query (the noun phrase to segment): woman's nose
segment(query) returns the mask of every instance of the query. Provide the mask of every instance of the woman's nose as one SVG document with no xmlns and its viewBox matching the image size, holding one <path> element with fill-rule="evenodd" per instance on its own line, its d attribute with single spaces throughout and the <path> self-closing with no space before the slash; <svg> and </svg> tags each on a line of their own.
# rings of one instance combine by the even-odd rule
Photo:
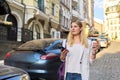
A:
<svg viewBox="0 0 120 80">
<path fill-rule="evenodd" d="M 74 30 L 74 27 L 70 28 L 73 30 Z"/>
</svg>

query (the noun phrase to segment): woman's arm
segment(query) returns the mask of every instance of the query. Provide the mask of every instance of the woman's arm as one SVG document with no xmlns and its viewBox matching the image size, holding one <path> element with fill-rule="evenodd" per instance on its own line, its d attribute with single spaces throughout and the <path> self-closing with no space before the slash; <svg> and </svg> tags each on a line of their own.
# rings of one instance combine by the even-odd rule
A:
<svg viewBox="0 0 120 80">
<path fill-rule="evenodd" d="M 97 42 L 92 44 L 92 48 L 91 52 L 90 57 L 92 61 L 95 59 L 96 59 L 96 55 L 98 51 L 98 50 L 100 47 L 100 45 L 98 41 L 95 41 Z"/>
</svg>

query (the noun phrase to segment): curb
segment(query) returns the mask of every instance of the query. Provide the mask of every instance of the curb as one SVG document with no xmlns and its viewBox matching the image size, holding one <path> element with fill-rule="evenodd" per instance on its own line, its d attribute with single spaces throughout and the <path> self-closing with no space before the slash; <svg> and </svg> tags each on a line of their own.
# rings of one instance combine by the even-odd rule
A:
<svg viewBox="0 0 120 80">
<path fill-rule="evenodd" d="M 4 60 L 0 60 L 0 65 L 4 65 Z"/>
</svg>

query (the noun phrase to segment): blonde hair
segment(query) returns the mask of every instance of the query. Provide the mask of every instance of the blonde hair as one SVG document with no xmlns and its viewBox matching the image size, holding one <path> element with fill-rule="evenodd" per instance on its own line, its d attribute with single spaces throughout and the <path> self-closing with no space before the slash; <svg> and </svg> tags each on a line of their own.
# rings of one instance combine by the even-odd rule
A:
<svg viewBox="0 0 120 80">
<path fill-rule="evenodd" d="M 78 26 L 79 25 L 80 28 L 83 28 L 79 35 L 80 40 L 81 44 L 85 46 L 87 48 L 88 48 L 88 44 L 87 37 L 85 34 L 85 26 L 83 26 L 81 21 L 78 19 L 74 19 L 76 20 L 72 20 L 71 23 L 75 22 Z M 67 38 L 68 40 L 68 45 L 72 46 L 74 41 L 73 39 L 73 35 L 71 33 L 71 31 L 70 31 Z"/>
</svg>

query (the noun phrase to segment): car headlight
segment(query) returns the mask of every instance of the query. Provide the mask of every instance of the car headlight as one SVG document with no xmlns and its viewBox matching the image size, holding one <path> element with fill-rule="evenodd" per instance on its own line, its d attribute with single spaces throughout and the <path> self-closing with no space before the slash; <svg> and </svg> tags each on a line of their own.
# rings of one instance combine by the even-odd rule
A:
<svg viewBox="0 0 120 80">
<path fill-rule="evenodd" d="M 28 75 L 27 74 L 23 74 L 25 75 L 22 75 L 21 80 L 30 80 Z"/>
</svg>

